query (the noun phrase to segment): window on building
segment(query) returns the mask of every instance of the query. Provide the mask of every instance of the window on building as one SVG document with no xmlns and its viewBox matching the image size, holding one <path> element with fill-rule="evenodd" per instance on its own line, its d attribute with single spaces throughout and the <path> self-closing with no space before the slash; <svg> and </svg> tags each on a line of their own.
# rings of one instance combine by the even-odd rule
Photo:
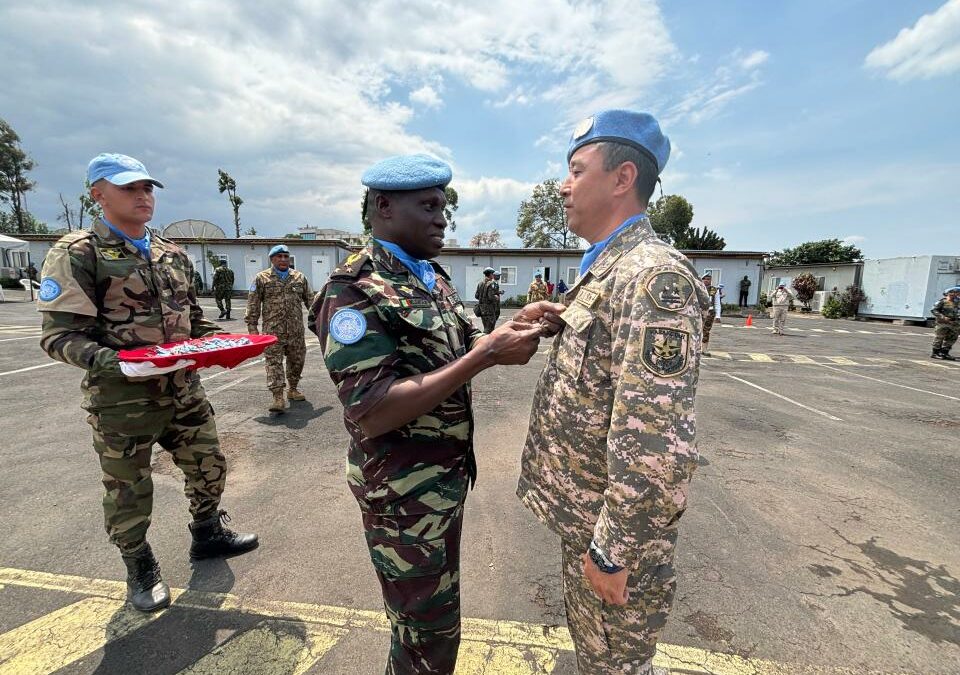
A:
<svg viewBox="0 0 960 675">
<path fill-rule="evenodd" d="M 289 265 L 291 269 L 296 269 L 295 259 L 295 255 L 290 253 L 289 258 Z"/>
<path fill-rule="evenodd" d="M 579 267 L 568 267 L 566 277 L 566 286 L 571 287 L 575 284 L 579 274 Z"/>
<path fill-rule="evenodd" d="M 12 266 L 16 268 L 26 268 L 28 265 L 28 253 L 25 251 L 10 251 Z"/>
<path fill-rule="evenodd" d="M 219 264 L 224 266 L 229 267 L 229 256 L 226 254 L 215 254 L 215 258 L 219 261 Z"/>
<path fill-rule="evenodd" d="M 815 278 L 817 282 L 817 290 L 821 291 L 825 290 L 825 277 L 823 276 L 817 276 L 819 277 L 815 277 Z"/>
<path fill-rule="evenodd" d="M 501 277 L 499 284 L 506 286 L 517 285 L 517 266 L 500 267 Z"/>
</svg>

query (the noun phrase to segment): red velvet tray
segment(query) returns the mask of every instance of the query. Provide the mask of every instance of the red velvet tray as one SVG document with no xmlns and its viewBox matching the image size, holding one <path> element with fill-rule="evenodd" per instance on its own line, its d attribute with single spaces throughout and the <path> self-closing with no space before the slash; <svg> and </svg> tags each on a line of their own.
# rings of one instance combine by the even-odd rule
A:
<svg viewBox="0 0 960 675">
<path fill-rule="evenodd" d="M 277 342 L 277 337 L 273 335 L 231 334 L 217 334 L 209 336 L 173 343 L 159 344 L 160 348 L 168 349 L 180 344 L 186 343 L 200 345 L 208 341 L 217 339 L 226 340 L 248 339 L 250 344 L 214 349 L 208 351 L 162 356 L 156 354 L 158 346 L 151 346 L 130 350 L 120 350 L 119 355 L 120 361 L 135 362 L 151 362 L 160 367 L 172 365 L 180 359 L 188 359 L 196 362 L 190 369 L 217 366 L 232 368 L 246 360 L 260 355 L 267 347 Z"/>
</svg>

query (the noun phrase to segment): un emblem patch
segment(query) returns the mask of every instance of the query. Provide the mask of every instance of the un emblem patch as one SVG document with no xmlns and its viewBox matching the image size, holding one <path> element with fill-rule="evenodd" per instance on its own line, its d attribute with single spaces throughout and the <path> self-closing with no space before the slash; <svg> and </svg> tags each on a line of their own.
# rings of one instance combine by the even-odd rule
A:
<svg viewBox="0 0 960 675">
<path fill-rule="evenodd" d="M 48 277 L 43 279 L 40 285 L 39 295 L 39 299 L 45 302 L 49 302 L 55 299 L 61 295 L 62 289 L 59 283 L 53 278 Z"/>
<path fill-rule="evenodd" d="M 669 377 L 681 374 L 689 368 L 690 336 L 686 331 L 678 329 L 661 327 L 648 327 L 644 328 L 641 360 L 645 368 L 659 377 Z"/>
<path fill-rule="evenodd" d="M 334 313 L 329 325 L 329 333 L 334 340 L 345 345 L 354 344 L 364 337 L 366 331 L 367 323 L 365 316 L 358 310 L 350 308 L 343 308 Z"/>
<path fill-rule="evenodd" d="M 693 284 L 688 278 L 676 272 L 662 272 L 651 276 L 646 285 L 646 290 L 651 299 L 658 308 L 670 311 L 678 311 L 687 305 L 694 292 Z"/>
</svg>

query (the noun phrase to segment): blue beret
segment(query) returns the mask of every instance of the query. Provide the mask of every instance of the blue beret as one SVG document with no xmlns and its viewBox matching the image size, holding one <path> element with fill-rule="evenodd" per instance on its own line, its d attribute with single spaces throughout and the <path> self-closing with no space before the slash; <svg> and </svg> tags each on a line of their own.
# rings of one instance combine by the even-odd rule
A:
<svg viewBox="0 0 960 675">
<path fill-rule="evenodd" d="M 289 248 L 285 245 L 279 244 L 272 247 L 269 252 L 268 257 L 272 257 L 280 253 L 285 253 L 289 254 Z"/>
<path fill-rule="evenodd" d="M 117 186 L 121 186 L 142 180 L 149 181 L 157 187 L 164 188 L 163 184 L 150 176 L 144 164 L 135 158 L 126 155 L 115 153 L 100 153 L 89 162 L 87 172 L 87 182 L 91 185 L 99 180 L 104 179 Z"/>
<path fill-rule="evenodd" d="M 943 294 L 946 295 L 953 292 L 960 292 L 960 286 L 952 286 L 954 287 L 949 287 L 944 290 Z"/>
<path fill-rule="evenodd" d="M 580 122 L 575 129 L 571 138 L 567 154 L 568 163 L 577 149 L 587 144 L 606 141 L 621 143 L 634 147 L 648 156 L 657 165 L 658 174 L 663 172 L 670 155 L 670 141 L 662 132 L 656 119 L 649 114 L 625 110 L 606 110 L 598 113 Z"/>
<path fill-rule="evenodd" d="M 371 189 L 390 191 L 408 191 L 436 187 L 444 188 L 452 180 L 452 171 L 450 166 L 440 160 L 425 154 L 416 154 L 390 157 L 368 168 L 362 175 L 362 184 Z"/>
</svg>

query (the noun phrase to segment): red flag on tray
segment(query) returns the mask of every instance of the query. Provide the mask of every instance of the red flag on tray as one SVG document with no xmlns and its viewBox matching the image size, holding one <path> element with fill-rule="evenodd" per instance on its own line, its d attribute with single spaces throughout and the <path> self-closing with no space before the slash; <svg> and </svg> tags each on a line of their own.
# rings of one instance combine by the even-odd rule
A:
<svg viewBox="0 0 960 675">
<path fill-rule="evenodd" d="M 159 367 L 173 365 L 178 359 L 189 359 L 197 362 L 189 369 L 217 366 L 232 368 L 246 360 L 260 355 L 268 347 L 277 342 L 277 337 L 273 335 L 231 334 L 217 334 L 184 341 L 119 351 L 120 361 L 137 362 L 151 362 Z"/>
</svg>

